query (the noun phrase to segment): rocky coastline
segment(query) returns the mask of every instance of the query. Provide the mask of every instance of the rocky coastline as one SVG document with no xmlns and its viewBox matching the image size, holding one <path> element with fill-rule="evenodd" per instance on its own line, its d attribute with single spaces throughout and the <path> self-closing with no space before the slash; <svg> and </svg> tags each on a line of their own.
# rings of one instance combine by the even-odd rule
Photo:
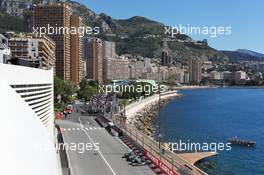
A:
<svg viewBox="0 0 264 175">
<path fill-rule="evenodd" d="M 156 116 L 158 116 L 159 110 L 159 101 L 156 101 L 147 105 L 146 105 L 144 109 L 136 113 L 136 114 L 130 122 L 131 125 L 133 126 L 138 130 L 149 136 L 152 136 L 155 131 L 157 126 L 154 126 L 153 122 Z M 166 98 L 160 100 L 160 109 L 161 109 L 167 104 L 174 99 L 182 97 L 182 95 L 176 95 L 178 96 L 173 96 Z"/>
</svg>

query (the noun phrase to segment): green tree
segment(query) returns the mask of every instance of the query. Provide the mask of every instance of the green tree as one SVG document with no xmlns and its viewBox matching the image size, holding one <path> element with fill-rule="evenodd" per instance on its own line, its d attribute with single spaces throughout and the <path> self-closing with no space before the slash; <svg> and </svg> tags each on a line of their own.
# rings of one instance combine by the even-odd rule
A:
<svg viewBox="0 0 264 175">
<path fill-rule="evenodd" d="M 78 98 L 83 98 L 87 101 L 90 100 L 91 97 L 97 93 L 97 89 L 91 86 L 87 85 L 86 86 L 78 91 Z"/>
<path fill-rule="evenodd" d="M 80 82 L 80 88 L 77 93 L 78 98 L 83 98 L 87 101 L 94 95 L 97 93 L 98 86 L 98 82 L 96 81 L 88 81 L 84 79 Z"/>
<path fill-rule="evenodd" d="M 55 108 L 59 108 L 60 109 L 64 107 L 67 102 L 72 102 L 73 98 L 72 98 L 74 93 L 76 93 L 77 89 L 76 85 L 75 85 L 71 83 L 67 83 L 63 81 L 63 80 L 56 76 L 54 78 L 54 96 Z M 60 100 L 56 98 L 59 96 L 62 98 Z"/>
<path fill-rule="evenodd" d="M 80 89 L 84 89 L 88 84 L 88 81 L 84 79 L 80 82 L 80 86 L 79 84 L 80 88 Z"/>
<path fill-rule="evenodd" d="M 77 86 L 72 83 L 65 83 L 64 90 L 66 95 L 68 96 L 72 96 L 77 90 Z"/>
<path fill-rule="evenodd" d="M 58 94 L 59 95 L 64 96 L 65 94 L 65 82 L 58 77 L 56 75 L 54 78 L 54 93 L 56 98 Z"/>
</svg>

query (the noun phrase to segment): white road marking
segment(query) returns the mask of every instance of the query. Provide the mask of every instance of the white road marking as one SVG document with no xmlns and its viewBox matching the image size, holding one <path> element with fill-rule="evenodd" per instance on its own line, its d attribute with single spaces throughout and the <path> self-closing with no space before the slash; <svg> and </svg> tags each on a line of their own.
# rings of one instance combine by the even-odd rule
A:
<svg viewBox="0 0 264 175">
<path fill-rule="evenodd" d="M 62 133 L 63 132 L 68 131 L 80 131 L 82 129 L 80 128 L 61 128 Z M 87 130 L 89 129 L 87 128 L 86 128 Z"/>
<path fill-rule="evenodd" d="M 87 136 L 91 141 L 95 147 L 97 147 L 95 143 L 94 142 L 91 137 L 84 128 L 82 123 L 81 120 L 81 115 L 79 118 L 79 121 L 83 131 L 84 131 Z M 113 169 L 102 154 L 99 148 L 98 151 L 98 152 L 107 165 L 110 169 L 113 174 L 113 175 L 117 175 Z"/>
<path fill-rule="evenodd" d="M 79 118 L 78 117 L 82 130 L 84 127 L 82 123 L 80 118 L 82 117 L 80 115 Z"/>
</svg>

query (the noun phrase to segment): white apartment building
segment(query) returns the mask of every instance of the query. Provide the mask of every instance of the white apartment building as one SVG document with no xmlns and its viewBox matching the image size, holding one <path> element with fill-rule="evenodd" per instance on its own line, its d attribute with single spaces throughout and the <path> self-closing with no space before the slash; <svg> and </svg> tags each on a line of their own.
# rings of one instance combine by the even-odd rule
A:
<svg viewBox="0 0 264 175">
<path fill-rule="evenodd" d="M 218 80 L 222 79 L 221 74 L 221 73 L 217 71 L 213 71 L 211 72 L 210 73 L 210 79 L 214 80 Z"/>
<path fill-rule="evenodd" d="M 246 80 L 247 77 L 245 76 L 247 76 L 246 73 L 247 72 L 241 71 L 238 71 L 234 72 L 234 79 L 237 81 L 242 80 Z"/>
</svg>

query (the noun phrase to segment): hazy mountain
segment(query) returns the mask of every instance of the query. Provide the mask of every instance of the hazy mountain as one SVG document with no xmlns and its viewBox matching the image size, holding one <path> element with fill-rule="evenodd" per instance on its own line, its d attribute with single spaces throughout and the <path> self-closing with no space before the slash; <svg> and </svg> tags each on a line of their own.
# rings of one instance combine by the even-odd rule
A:
<svg viewBox="0 0 264 175">
<path fill-rule="evenodd" d="M 235 62 L 242 61 L 264 61 L 264 54 L 248 50 L 244 49 L 239 49 L 235 51 L 220 51 L 224 54 L 230 58 L 230 60 Z"/>
<path fill-rule="evenodd" d="M 243 54 L 247 54 L 255 57 L 262 57 L 263 59 L 264 55 L 264 54 L 260 53 L 245 49 L 240 49 L 236 50 L 236 51 Z"/>
</svg>

